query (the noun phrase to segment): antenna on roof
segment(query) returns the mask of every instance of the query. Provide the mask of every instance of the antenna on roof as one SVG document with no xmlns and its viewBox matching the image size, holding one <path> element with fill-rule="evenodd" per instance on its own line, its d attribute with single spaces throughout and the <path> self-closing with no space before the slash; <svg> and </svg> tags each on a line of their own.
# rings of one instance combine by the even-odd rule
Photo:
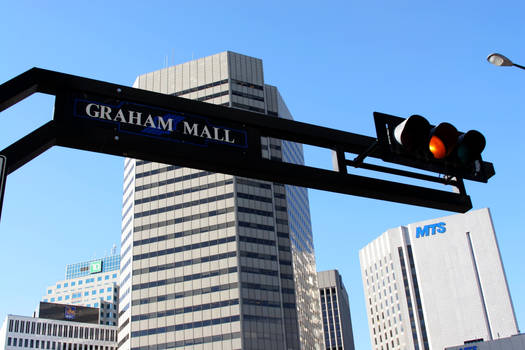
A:
<svg viewBox="0 0 525 350">
<path fill-rule="evenodd" d="M 116 244 L 113 244 L 111 252 L 111 255 L 115 255 L 116 253 Z"/>
</svg>

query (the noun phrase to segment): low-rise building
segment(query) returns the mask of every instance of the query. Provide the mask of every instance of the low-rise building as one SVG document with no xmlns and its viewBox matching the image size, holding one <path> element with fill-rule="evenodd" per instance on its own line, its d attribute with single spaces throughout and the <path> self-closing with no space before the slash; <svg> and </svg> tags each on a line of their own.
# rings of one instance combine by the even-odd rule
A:
<svg viewBox="0 0 525 350">
<path fill-rule="evenodd" d="M 64 309 L 64 320 L 46 318 L 12 315 L 8 315 L 4 321 L 0 331 L 0 349 L 4 350 L 35 349 L 58 350 L 116 350 L 117 346 L 116 341 L 117 326 L 112 326 L 99 324 L 98 319 L 93 323 L 83 322 L 75 317 L 76 313 L 76 306 L 66 305 L 61 305 Z M 95 315 L 98 315 L 98 308 L 91 308 Z M 71 320 L 67 320 L 68 316 Z"/>
</svg>

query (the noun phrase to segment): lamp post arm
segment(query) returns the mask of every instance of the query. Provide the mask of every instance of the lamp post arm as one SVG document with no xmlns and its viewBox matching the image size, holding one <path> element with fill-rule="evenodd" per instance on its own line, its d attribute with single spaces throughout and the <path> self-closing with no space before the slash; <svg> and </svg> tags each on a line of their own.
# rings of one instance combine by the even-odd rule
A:
<svg viewBox="0 0 525 350">
<path fill-rule="evenodd" d="M 524 69 L 525 71 L 525 66 L 524 66 L 517 64 L 513 63 L 513 66 L 517 67 L 521 69 Z"/>
</svg>

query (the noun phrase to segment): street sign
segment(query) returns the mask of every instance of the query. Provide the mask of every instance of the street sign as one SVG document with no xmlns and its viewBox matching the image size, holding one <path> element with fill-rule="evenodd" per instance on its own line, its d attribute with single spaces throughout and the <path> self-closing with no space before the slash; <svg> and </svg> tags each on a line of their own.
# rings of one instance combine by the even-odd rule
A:
<svg viewBox="0 0 525 350">
<path fill-rule="evenodd" d="M 56 96 L 53 119 L 1 151 L 9 160 L 4 173 L 9 174 L 52 147 L 59 146 L 193 168 L 291 185 L 445 210 L 465 212 L 473 207 L 464 185 L 462 174 L 443 172 L 443 167 L 428 169 L 427 164 L 415 163 L 412 159 L 408 164 L 398 160 L 378 132 L 378 138 L 341 131 L 281 118 L 270 118 L 263 114 L 109 83 L 36 68 L 34 68 L 0 85 L 0 112 L 37 92 Z M 268 158 L 264 154 L 261 140 L 269 137 L 283 141 L 320 147 L 334 152 L 337 167 L 334 171 Z M 437 176 L 364 162 L 365 158 L 375 158 L 437 173 Z M 395 181 L 349 173 L 354 168 L 398 176 Z M 455 187 L 453 191 L 415 185 L 410 183 L 414 179 Z M 480 162 L 480 169 L 493 169 L 481 180 L 485 181 L 494 174 L 492 163 Z M 352 160 L 346 158 L 348 154 L 358 155 Z M 392 129 L 386 125 L 382 130 Z"/>
<path fill-rule="evenodd" d="M 1 215 L 3 203 L 4 189 L 5 185 L 6 171 L 5 172 L 6 166 L 6 157 L 2 155 L 0 155 L 0 217 L 1 219 Z"/>
</svg>

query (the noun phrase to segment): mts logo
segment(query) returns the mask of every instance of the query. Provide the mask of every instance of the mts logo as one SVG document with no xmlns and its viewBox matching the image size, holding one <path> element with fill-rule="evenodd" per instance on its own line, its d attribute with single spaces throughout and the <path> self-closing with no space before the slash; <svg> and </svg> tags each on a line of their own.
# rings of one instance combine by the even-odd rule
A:
<svg viewBox="0 0 525 350">
<path fill-rule="evenodd" d="M 475 344 L 474 346 L 470 346 L 461 348 L 458 350 L 478 350 L 478 348 Z"/>
<path fill-rule="evenodd" d="M 442 222 L 428 225 L 426 225 L 423 227 L 417 227 L 416 230 L 416 238 L 424 237 L 425 236 L 429 236 L 430 234 L 434 235 L 437 233 L 445 233 L 446 231 L 446 223 Z"/>
</svg>

